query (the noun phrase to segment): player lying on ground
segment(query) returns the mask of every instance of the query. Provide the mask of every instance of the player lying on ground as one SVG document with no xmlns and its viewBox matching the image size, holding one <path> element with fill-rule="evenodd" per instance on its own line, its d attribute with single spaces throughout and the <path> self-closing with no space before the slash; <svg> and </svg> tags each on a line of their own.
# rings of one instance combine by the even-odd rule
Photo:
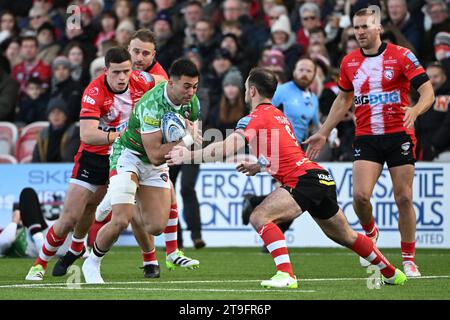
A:
<svg viewBox="0 0 450 320">
<path fill-rule="evenodd" d="M 390 264 L 377 248 L 370 238 L 351 229 L 342 210 L 337 206 L 336 187 L 332 177 L 326 170 L 306 157 L 293 134 L 292 125 L 282 112 L 270 104 L 277 85 L 276 76 L 270 71 L 260 68 L 251 69 L 245 84 L 245 101 L 251 105 L 251 114 L 243 118 L 238 122 L 235 132 L 228 136 L 225 141 L 211 144 L 204 149 L 192 152 L 181 146 L 174 147 L 166 157 L 168 165 L 177 165 L 194 161 L 213 162 L 232 155 L 244 148 L 246 142 L 250 143 L 250 148 L 258 159 L 258 164 L 243 163 L 237 167 L 238 171 L 251 175 L 257 174 L 262 167 L 283 185 L 274 191 L 254 210 L 250 218 L 250 222 L 261 237 L 265 245 L 275 261 L 277 272 L 272 278 L 261 283 L 265 287 L 281 287 L 296 288 L 298 284 L 292 268 L 284 235 L 275 223 L 297 218 L 304 211 L 308 211 L 327 236 L 334 241 L 348 248 L 378 267 L 386 283 L 403 285 L 407 279 L 404 273 Z"/>
</svg>

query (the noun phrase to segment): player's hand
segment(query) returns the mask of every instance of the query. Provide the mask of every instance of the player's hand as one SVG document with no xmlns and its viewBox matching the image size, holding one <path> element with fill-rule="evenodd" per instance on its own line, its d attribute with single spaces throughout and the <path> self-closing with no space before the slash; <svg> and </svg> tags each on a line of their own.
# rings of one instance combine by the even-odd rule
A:
<svg viewBox="0 0 450 320">
<path fill-rule="evenodd" d="M 416 120 L 418 116 L 418 113 L 416 108 L 412 107 L 401 107 L 401 109 L 405 111 L 405 114 L 403 119 L 404 123 L 404 126 L 408 129 L 410 129 L 414 127 L 414 123 Z"/>
<path fill-rule="evenodd" d="M 202 146 L 203 142 L 202 131 L 199 129 L 197 129 L 197 131 L 195 135 L 193 136 L 194 140 L 194 142 L 195 146 L 200 147 Z"/>
<path fill-rule="evenodd" d="M 237 171 L 243 173 L 248 176 L 253 176 L 260 172 L 261 170 L 261 166 L 257 163 L 242 162 L 236 167 Z"/>
<path fill-rule="evenodd" d="M 183 146 L 178 145 L 174 147 L 173 147 L 169 153 L 165 156 L 166 162 L 169 166 L 181 165 L 181 164 L 185 163 L 189 163 L 191 159 L 191 153 L 187 148 Z"/>
<path fill-rule="evenodd" d="M 308 144 L 308 147 L 306 153 L 307 157 L 313 160 L 318 157 L 321 151 L 326 143 L 327 137 L 319 132 L 317 132 L 302 143 L 303 144 Z"/>
<path fill-rule="evenodd" d="M 19 225 L 21 223 L 21 219 L 20 210 L 14 210 L 12 214 L 12 222 L 15 223 Z"/>
<path fill-rule="evenodd" d="M 187 119 L 185 119 L 186 133 L 186 134 L 190 134 L 194 139 L 194 137 L 196 133 L 196 128 L 194 127 L 194 123 Z"/>
</svg>

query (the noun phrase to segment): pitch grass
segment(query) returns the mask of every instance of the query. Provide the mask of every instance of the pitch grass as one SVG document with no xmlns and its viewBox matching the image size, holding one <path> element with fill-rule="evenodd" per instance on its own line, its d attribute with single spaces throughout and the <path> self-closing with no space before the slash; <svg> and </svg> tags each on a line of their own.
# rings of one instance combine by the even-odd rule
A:
<svg viewBox="0 0 450 320">
<path fill-rule="evenodd" d="M 200 250 L 186 249 L 185 254 L 201 261 L 201 267 L 196 270 L 182 270 L 168 271 L 163 264 L 165 253 L 160 248 L 157 253 L 161 264 L 161 279 L 144 279 L 142 270 L 138 268 L 141 264 L 139 250 L 135 247 L 117 247 L 112 250 L 104 260 L 102 270 L 106 285 L 80 285 L 78 289 L 69 289 L 66 284 L 68 276 L 58 278 L 52 277 L 51 273 L 55 260 L 50 263 L 45 280 L 41 282 L 25 282 L 24 278 L 34 259 L 18 259 L 6 258 L 0 260 L 0 299 L 10 299 L 55 300 L 55 298 L 62 300 L 80 299 L 99 300 L 145 299 L 154 300 L 242 300 L 279 300 L 342 299 L 446 299 L 450 299 L 450 250 L 424 249 L 417 249 L 417 262 L 425 279 L 411 279 L 403 286 L 383 286 L 379 289 L 368 289 L 367 284 L 368 272 L 359 266 L 358 258 L 349 250 L 343 249 L 291 248 L 290 252 L 295 272 L 299 280 L 299 289 L 261 289 L 259 282 L 272 276 L 275 272 L 274 264 L 270 255 L 261 252 L 259 248 L 207 248 Z M 401 263 L 400 249 L 384 249 L 385 256 L 398 267 Z M 76 265 L 81 266 L 83 261 L 77 261 Z M 78 279 L 72 275 L 72 283 Z"/>
</svg>

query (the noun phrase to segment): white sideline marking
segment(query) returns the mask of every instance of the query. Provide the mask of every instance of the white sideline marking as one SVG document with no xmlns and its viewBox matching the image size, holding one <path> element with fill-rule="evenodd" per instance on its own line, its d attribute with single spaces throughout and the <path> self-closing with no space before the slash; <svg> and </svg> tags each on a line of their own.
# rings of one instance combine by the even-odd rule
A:
<svg viewBox="0 0 450 320">
<path fill-rule="evenodd" d="M 249 283 L 260 282 L 263 280 L 176 280 L 172 281 L 128 281 L 120 282 L 106 282 L 105 285 L 115 285 L 150 284 L 184 284 L 207 283 Z M 67 282 L 57 282 L 55 283 L 44 283 L 16 284 L 0 285 L 0 289 L 3 288 L 34 288 L 57 287 L 67 287 Z M 363 278 L 300 278 L 299 282 L 337 281 L 357 281 L 362 280 L 367 281 L 367 277 Z M 436 276 L 424 276 L 416 278 L 408 278 L 408 281 L 414 281 L 424 279 L 443 279 L 450 278 L 450 275 L 440 275 Z M 70 286 L 77 285 L 90 285 L 85 283 L 70 283 Z M 159 289 L 153 288 L 156 290 L 167 290 L 165 289 Z M 107 289 L 108 287 L 104 286 L 103 289 Z M 182 289 L 185 290 L 192 290 L 190 289 Z M 237 291 L 243 291 L 242 289 Z M 208 289 L 211 290 L 216 290 L 214 289 Z"/>
</svg>

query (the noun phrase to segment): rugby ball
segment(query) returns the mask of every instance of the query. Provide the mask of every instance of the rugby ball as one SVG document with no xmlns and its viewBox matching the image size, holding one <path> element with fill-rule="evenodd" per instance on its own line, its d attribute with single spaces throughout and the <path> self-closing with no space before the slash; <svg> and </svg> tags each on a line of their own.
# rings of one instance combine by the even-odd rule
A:
<svg viewBox="0 0 450 320">
<path fill-rule="evenodd" d="M 185 135 L 185 131 L 186 127 L 184 118 L 180 115 L 173 112 L 169 112 L 164 114 L 161 120 L 161 128 L 163 139 L 163 143 L 167 143 L 174 142 L 181 140 Z"/>
</svg>

